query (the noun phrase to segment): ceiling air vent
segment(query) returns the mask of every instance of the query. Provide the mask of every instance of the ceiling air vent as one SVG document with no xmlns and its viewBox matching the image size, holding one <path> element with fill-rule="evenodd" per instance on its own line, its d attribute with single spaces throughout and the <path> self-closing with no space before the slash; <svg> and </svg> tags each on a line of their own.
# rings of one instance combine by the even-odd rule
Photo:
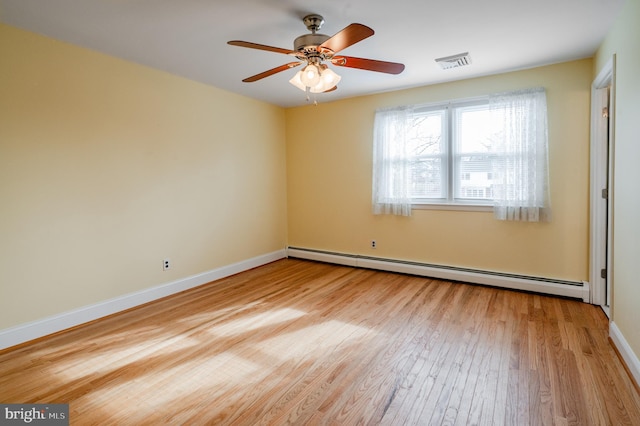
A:
<svg viewBox="0 0 640 426">
<path fill-rule="evenodd" d="M 449 69 L 464 66 L 471 65 L 471 59 L 468 52 L 463 53 L 436 59 L 435 60 L 441 67 L 443 69 Z"/>
</svg>

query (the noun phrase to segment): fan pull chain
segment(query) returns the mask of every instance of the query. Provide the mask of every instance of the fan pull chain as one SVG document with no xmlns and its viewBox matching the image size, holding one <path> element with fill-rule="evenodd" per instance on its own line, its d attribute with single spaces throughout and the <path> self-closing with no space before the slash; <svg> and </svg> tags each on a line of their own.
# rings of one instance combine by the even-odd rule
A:
<svg viewBox="0 0 640 426">
<path fill-rule="evenodd" d="M 306 101 L 309 102 L 311 101 L 310 94 L 310 87 L 306 87 Z M 316 94 L 314 94 L 313 98 L 313 102 L 314 106 L 317 106 L 318 104 Z"/>
<path fill-rule="evenodd" d="M 307 102 L 309 102 L 311 101 L 311 97 L 310 92 L 311 94 L 311 88 L 307 86 L 306 93 L 307 91 Z M 318 106 L 318 97 L 317 99 L 315 92 L 313 95 L 313 104 L 314 106 Z"/>
</svg>

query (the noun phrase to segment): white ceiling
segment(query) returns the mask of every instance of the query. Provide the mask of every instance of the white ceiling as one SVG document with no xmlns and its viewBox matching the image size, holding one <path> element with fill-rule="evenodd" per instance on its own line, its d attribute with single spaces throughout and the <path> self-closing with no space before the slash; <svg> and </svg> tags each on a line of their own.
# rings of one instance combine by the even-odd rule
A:
<svg viewBox="0 0 640 426">
<path fill-rule="evenodd" d="M 306 104 L 305 94 L 287 82 L 298 69 L 285 71 L 254 83 L 242 83 L 241 79 L 292 61 L 291 56 L 227 45 L 226 41 L 236 39 L 291 49 L 294 38 L 308 32 L 301 19 L 310 12 L 324 15 L 325 23 L 320 32 L 331 36 L 351 23 L 362 23 L 374 29 L 376 34 L 340 52 L 345 55 L 405 63 L 406 69 L 400 76 L 339 67 L 333 67 L 343 78 L 336 92 L 318 95 L 318 101 L 325 102 L 336 99 L 467 78 L 583 58 L 592 56 L 609 29 L 624 0 L 356 0 L 0 0 L 0 22 L 145 65 L 284 107 Z M 444 71 L 435 63 L 433 59 L 469 51 L 472 62 L 471 66 Z"/>
</svg>

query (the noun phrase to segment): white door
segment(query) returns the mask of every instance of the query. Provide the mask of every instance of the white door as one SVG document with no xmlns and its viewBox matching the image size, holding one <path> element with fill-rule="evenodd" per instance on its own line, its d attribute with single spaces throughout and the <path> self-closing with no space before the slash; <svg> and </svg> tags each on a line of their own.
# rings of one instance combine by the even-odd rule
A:
<svg viewBox="0 0 640 426">
<path fill-rule="evenodd" d="M 614 111 L 614 79 L 615 57 L 613 57 L 598 75 L 592 86 L 591 133 L 591 181 L 590 198 L 590 263 L 591 303 L 601 305 L 606 314 L 610 315 L 609 308 L 611 299 L 612 277 L 611 251 L 612 247 L 611 240 L 613 223 L 611 214 L 613 191 L 612 169 L 613 171 L 614 125 L 613 115 Z"/>
</svg>

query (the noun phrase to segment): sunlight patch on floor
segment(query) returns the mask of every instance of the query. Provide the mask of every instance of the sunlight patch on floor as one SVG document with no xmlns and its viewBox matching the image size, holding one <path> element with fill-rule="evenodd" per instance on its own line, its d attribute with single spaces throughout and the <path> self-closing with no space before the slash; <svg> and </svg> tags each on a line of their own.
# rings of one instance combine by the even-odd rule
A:
<svg viewBox="0 0 640 426">
<path fill-rule="evenodd" d="M 130 330 L 117 333 L 111 332 L 80 340 L 73 338 L 73 331 L 67 335 L 61 335 L 60 339 L 67 343 L 58 342 L 50 347 L 43 347 L 34 351 L 29 351 L 29 357 L 35 359 L 48 360 L 73 356 L 78 353 L 88 351 L 97 350 L 103 346 L 110 345 L 112 346 L 119 343 L 123 345 L 128 345 L 133 334 L 144 337 L 148 333 L 158 333 L 159 328 L 154 326 L 146 326 L 136 328 L 134 333 Z"/>
<path fill-rule="evenodd" d="M 256 345 L 262 352 L 284 360 L 307 356 L 315 351 L 336 347 L 353 339 L 371 338 L 378 333 L 368 328 L 347 323 L 337 320 L 329 320 L 322 323 L 312 325 L 287 333 L 286 330 L 275 337 L 267 339 L 256 344 Z M 291 345 L 292 340 L 298 343 L 294 345 Z"/>
<path fill-rule="evenodd" d="M 126 372 L 110 386 L 104 386 L 82 397 L 81 401 L 77 401 L 78 405 L 90 409 L 94 407 L 107 413 L 121 410 L 124 404 L 137 406 L 136 412 L 144 418 L 148 415 L 160 412 L 166 407 L 178 400 L 194 405 L 231 391 L 235 386 L 261 375 L 267 375 L 268 371 L 261 366 L 241 357 L 228 352 L 224 352 L 215 356 L 202 356 L 191 361 L 179 360 L 174 367 L 149 370 L 140 375 L 128 378 Z"/>
<path fill-rule="evenodd" d="M 241 318 L 226 321 L 222 324 L 213 326 L 209 331 L 217 336 L 226 336 L 243 333 L 261 328 L 283 323 L 289 322 L 307 315 L 306 312 L 290 308 L 281 308 L 257 313 L 252 315 L 248 314 L 243 314 Z"/>
<path fill-rule="evenodd" d="M 180 335 L 169 337 L 162 335 L 155 338 L 149 338 L 141 341 L 140 345 L 130 344 L 123 349 L 103 351 L 98 345 L 92 349 L 87 348 L 81 356 L 75 356 L 66 361 L 62 360 L 53 365 L 50 371 L 54 374 L 60 374 L 66 379 L 79 379 L 88 375 L 104 374 L 139 362 L 144 363 L 157 354 L 162 354 L 162 356 L 196 346 L 200 344 L 200 340 L 186 335 Z"/>
<path fill-rule="evenodd" d="M 313 324 L 288 332 L 284 330 L 274 337 L 263 339 L 249 339 L 238 344 L 234 349 L 215 354 L 215 341 L 208 347 L 203 346 L 202 352 L 194 357 L 194 345 L 200 343 L 198 339 L 180 338 L 166 339 L 161 350 L 156 344 L 149 343 L 149 348 L 135 353 L 119 352 L 117 361 L 109 361 L 108 354 L 101 358 L 93 358 L 75 371 L 66 371 L 67 375 L 81 375 L 101 366 L 104 361 L 110 364 L 102 369 L 113 370 L 120 368 L 121 372 L 114 376 L 113 382 L 83 396 L 80 406 L 93 407 L 107 412 L 120 410 L 123 404 L 137 404 L 139 416 L 155 415 L 176 400 L 186 401 L 196 406 L 204 401 L 217 398 L 234 399 L 234 390 L 247 381 L 258 382 L 262 380 L 281 380 L 282 373 L 274 375 L 276 369 L 282 370 L 287 364 L 295 365 L 302 359 L 314 359 L 314 352 L 319 354 L 324 350 L 334 350 L 357 341 L 374 337 L 377 331 L 337 320 L 330 320 L 317 324 Z M 215 333 L 233 334 L 242 331 L 249 331 L 299 318 L 306 313 L 293 309 L 278 309 L 262 313 L 214 328 Z M 189 359 L 172 358 L 172 352 L 189 346 Z M 155 356 L 162 358 L 162 362 L 145 368 L 144 362 Z M 139 360 L 141 364 L 129 370 L 127 365 Z M 264 356 L 272 359 L 265 365 Z M 260 364 L 251 359 L 263 359 Z"/>
<path fill-rule="evenodd" d="M 229 306 L 225 308 L 219 308 L 212 311 L 207 311 L 196 314 L 187 315 L 177 321 L 180 323 L 185 323 L 191 325 L 196 325 L 210 323 L 219 321 L 230 314 L 234 314 L 235 315 L 242 312 L 253 309 L 262 304 L 262 301 L 254 301 L 246 304 Z"/>
</svg>

